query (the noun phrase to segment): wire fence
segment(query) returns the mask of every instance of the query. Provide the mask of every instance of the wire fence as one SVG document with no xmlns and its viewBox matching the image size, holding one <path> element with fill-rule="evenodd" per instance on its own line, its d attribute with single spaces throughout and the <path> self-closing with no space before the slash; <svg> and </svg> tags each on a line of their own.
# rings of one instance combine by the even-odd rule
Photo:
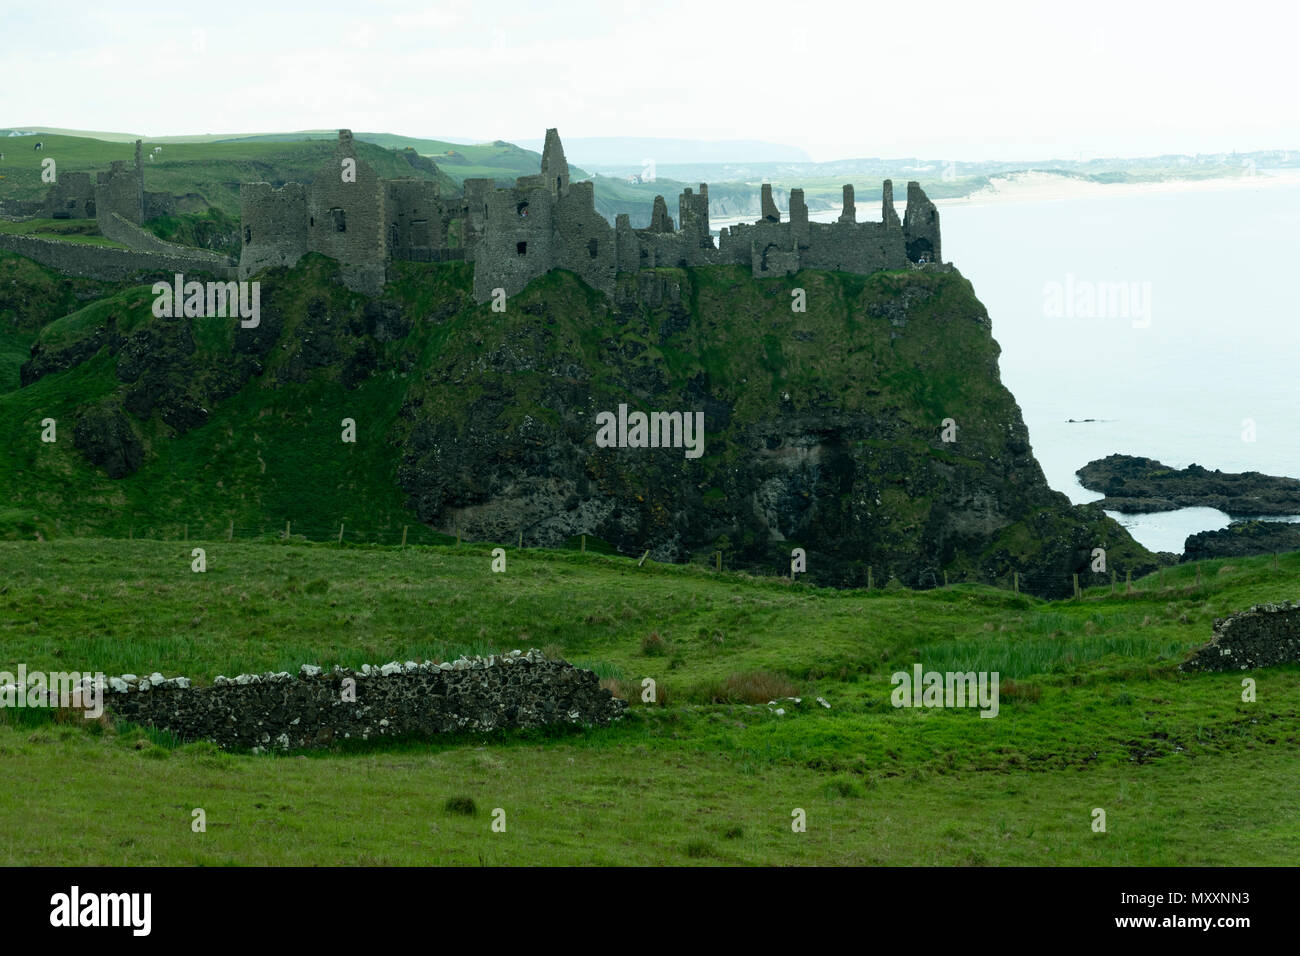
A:
<svg viewBox="0 0 1300 956">
<path fill-rule="evenodd" d="M 332 543 L 340 546 L 411 547 L 515 547 L 586 553 L 635 559 L 640 566 L 653 562 L 650 549 L 631 549 L 588 535 L 574 535 L 557 542 L 553 535 L 538 536 L 535 525 L 519 529 L 512 540 L 471 540 L 454 531 L 439 531 L 419 523 L 372 528 L 352 527 L 345 520 L 337 525 L 305 524 L 289 520 L 251 525 L 228 522 L 145 522 L 128 526 L 127 539 L 191 542 L 270 540 Z M 1116 595 L 1194 588 L 1209 580 L 1197 563 L 1193 582 L 1168 567 L 1135 579 L 1129 571 L 1083 572 L 1060 579 L 1060 572 L 1006 571 L 997 574 L 975 571 L 926 570 L 903 584 L 892 568 L 839 562 L 840 567 L 853 578 L 845 584 L 869 590 L 932 590 L 964 585 L 984 586 L 1030 597 L 1044 594 L 1084 600 Z M 819 582 L 815 579 L 791 573 L 788 563 L 764 565 L 738 559 L 726 550 L 694 555 L 686 562 L 665 562 L 754 577 Z M 1273 556 L 1274 569 L 1278 567 L 1278 555 Z M 1210 561 L 1211 571 L 1221 562 Z"/>
</svg>

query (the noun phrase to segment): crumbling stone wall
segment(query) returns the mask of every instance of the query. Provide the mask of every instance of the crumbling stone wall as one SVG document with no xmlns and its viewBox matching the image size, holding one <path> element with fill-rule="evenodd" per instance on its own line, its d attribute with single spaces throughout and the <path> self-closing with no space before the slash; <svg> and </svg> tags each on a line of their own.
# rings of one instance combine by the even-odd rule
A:
<svg viewBox="0 0 1300 956">
<path fill-rule="evenodd" d="M 144 193 L 141 172 L 138 164 L 140 144 L 137 140 L 137 165 L 135 169 L 128 169 L 124 161 L 114 161 L 107 172 L 98 172 L 95 190 L 95 205 L 98 217 L 103 217 L 111 213 L 116 213 L 132 223 L 138 224 L 144 220 Z"/>
<path fill-rule="evenodd" d="M 107 680 L 106 709 L 122 718 L 167 730 L 186 740 L 210 740 L 225 748 L 264 750 L 320 747 L 341 741 L 543 726 L 553 724 L 603 725 L 622 716 L 627 704 L 600 687 L 596 674 L 562 661 L 548 661 L 538 650 L 440 663 L 394 662 L 379 667 L 365 666 L 359 671 L 336 667 L 330 671 L 304 664 L 297 676 L 284 672 L 216 678 L 210 687 L 193 687 L 188 679 L 125 675 Z"/>
<path fill-rule="evenodd" d="M 234 264 L 230 259 L 219 253 L 191 248 L 167 242 L 136 225 L 124 219 L 117 213 L 109 213 L 98 218 L 98 226 L 103 235 L 137 251 L 151 252 L 205 261 L 219 268 L 228 268 Z"/>
<path fill-rule="evenodd" d="M 248 183 L 240 187 L 242 240 L 239 273 L 241 280 L 267 268 L 292 267 L 308 252 L 306 187 L 297 183 L 288 183 L 278 189 L 267 183 Z"/>
<path fill-rule="evenodd" d="M 908 260 L 915 261 L 942 262 L 938 210 L 915 181 L 908 183 L 908 198 L 903 223 Z M 892 187 L 889 198 L 892 206 Z"/>
<path fill-rule="evenodd" d="M 60 175 L 57 182 L 51 185 L 44 200 L 42 212 L 44 218 L 61 219 L 96 218 L 95 190 L 89 173 L 81 172 L 68 172 Z"/>
<path fill-rule="evenodd" d="M 0 233 L 0 250 L 13 252 L 68 275 L 111 281 L 116 281 L 138 277 L 142 279 L 162 278 L 169 279 L 176 273 L 200 273 L 228 279 L 236 278 L 234 265 L 222 264 L 222 257 L 213 258 L 211 253 L 196 251 L 192 254 L 180 255 L 146 252 L 40 238 L 31 236 Z"/>
<path fill-rule="evenodd" d="M 1196 651 L 1179 669 L 1187 671 L 1213 671 L 1246 670 L 1286 663 L 1300 663 L 1300 604 L 1288 601 L 1280 604 L 1263 604 L 1252 606 L 1249 610 L 1214 621 L 1214 635 L 1210 642 Z"/>
<path fill-rule="evenodd" d="M 340 159 L 357 157 L 350 131 L 340 130 L 337 157 L 320 170 L 312 186 L 274 190 L 262 183 L 241 189 L 245 236 L 239 274 L 245 278 L 270 265 L 291 265 L 308 250 L 336 258 L 350 287 L 374 292 L 384 283 L 384 265 L 390 260 L 439 261 L 457 257 L 475 262 L 474 297 L 480 303 L 489 302 L 498 287 L 513 296 L 533 280 L 557 268 L 573 271 L 592 287 L 614 296 L 617 274 L 652 268 L 734 264 L 749 265 L 756 277 L 786 274 L 808 267 L 865 274 L 940 260 L 938 212 L 916 182 L 909 183 L 907 219 L 901 222 L 893 206 L 892 181 L 884 182 L 881 222 L 857 222 L 853 187 L 844 188 L 844 212 L 836 223 L 811 223 L 802 189 L 789 190 L 789 221 L 782 222 L 771 183 L 761 186 L 761 219 L 724 230 L 716 245 L 709 231 L 708 187 L 686 188 L 678 198 L 678 222 L 675 226 L 663 196 L 655 196 L 649 228 L 633 230 L 627 217 L 617 217 L 614 228 L 596 211 L 592 182 L 573 183 L 557 130 L 548 129 L 538 174 L 518 177 L 513 187 L 499 188 L 489 179 L 465 179 L 461 200 L 439 198 L 435 184 L 418 180 L 379 180 L 367 164 L 357 161 L 357 182 L 341 183 Z M 300 196 L 305 196 L 306 234 L 301 231 Z"/>
<path fill-rule="evenodd" d="M 307 194 L 307 233 L 309 249 L 335 259 L 340 263 L 342 275 L 350 287 L 377 294 L 383 286 L 385 264 L 388 257 L 381 182 L 371 167 L 358 159 L 350 130 L 340 130 L 335 156 L 320 167 Z M 343 181 L 343 162 L 346 158 L 355 162 L 355 181 Z"/>
<path fill-rule="evenodd" d="M 440 200 L 437 182 L 415 179 L 386 180 L 383 184 L 385 199 L 385 219 L 387 223 L 389 256 L 396 260 L 424 260 L 432 257 L 435 252 L 449 249 L 448 231 L 453 212 Z"/>
</svg>

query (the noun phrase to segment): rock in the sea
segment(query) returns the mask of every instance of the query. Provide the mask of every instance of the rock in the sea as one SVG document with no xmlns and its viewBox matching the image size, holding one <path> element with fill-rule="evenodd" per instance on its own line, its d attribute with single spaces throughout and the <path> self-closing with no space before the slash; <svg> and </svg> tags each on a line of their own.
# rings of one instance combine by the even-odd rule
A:
<svg viewBox="0 0 1300 956">
<path fill-rule="evenodd" d="M 1300 550 L 1300 523 L 1280 521 L 1255 521 L 1234 522 L 1224 529 L 1202 532 L 1191 535 L 1186 539 L 1181 560 L 1185 562 L 1212 558 L 1237 557 L 1279 553 Z"/>
<path fill-rule="evenodd" d="M 1147 513 L 1173 510 L 1186 507 L 1212 507 L 1234 516 L 1279 516 L 1300 514 L 1300 479 L 1265 475 L 1257 472 L 1227 473 L 1193 464 L 1184 469 L 1175 469 L 1149 458 L 1124 455 L 1113 455 L 1087 463 L 1075 473 L 1085 488 L 1107 496 L 1099 503 L 1103 509 L 1128 513 Z"/>
</svg>

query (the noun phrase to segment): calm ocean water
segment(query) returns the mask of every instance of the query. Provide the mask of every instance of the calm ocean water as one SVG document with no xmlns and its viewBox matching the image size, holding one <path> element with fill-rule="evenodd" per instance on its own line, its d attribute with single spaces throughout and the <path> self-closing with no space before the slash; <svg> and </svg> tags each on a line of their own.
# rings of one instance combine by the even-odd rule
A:
<svg viewBox="0 0 1300 956">
<path fill-rule="evenodd" d="M 1300 477 L 1300 296 L 1293 273 L 1300 256 L 1300 186 L 1245 185 L 1232 189 L 1088 199 L 946 207 L 941 210 L 945 259 L 956 263 L 988 310 L 1000 345 L 1002 378 L 1022 407 L 1033 446 L 1050 484 L 1078 503 L 1101 497 L 1080 487 L 1073 472 L 1088 461 L 1114 452 L 1147 456 L 1179 468 L 1194 462 L 1206 467 Z M 1213 509 L 1199 508 L 1148 516 L 1115 516 L 1148 548 L 1181 552 L 1187 534 L 1227 526 L 1227 516 Z M 1118 314 L 1123 301 L 1071 317 L 1052 296 L 1068 288 L 1085 312 L 1088 289 L 1100 293 L 1102 283 L 1124 283 L 1131 292 L 1129 318 Z"/>
<path fill-rule="evenodd" d="M 1205 467 L 1300 477 L 1300 292 L 1293 273 L 1300 256 L 1300 186 L 1264 186 L 1248 182 L 1224 190 L 942 207 L 943 256 L 965 275 L 988 310 L 1000 346 L 1002 379 L 1020 403 L 1036 455 L 1051 485 L 1078 503 L 1102 497 L 1080 487 L 1073 472 L 1088 461 L 1116 452 L 1151 457 L 1178 468 L 1195 462 Z M 1117 518 L 1148 548 L 1181 552 L 1187 534 L 1227 526 L 1228 516 L 1214 509 L 1194 508 L 1161 514 Z M 878 210 L 859 206 L 859 218 L 877 218 Z M 1119 290 L 1129 292 L 1127 315 Z"/>
</svg>

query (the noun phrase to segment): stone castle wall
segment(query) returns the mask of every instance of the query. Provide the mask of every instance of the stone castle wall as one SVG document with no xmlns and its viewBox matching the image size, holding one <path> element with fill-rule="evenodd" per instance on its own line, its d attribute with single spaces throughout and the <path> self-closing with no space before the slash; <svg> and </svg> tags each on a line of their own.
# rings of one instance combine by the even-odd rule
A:
<svg viewBox="0 0 1300 956">
<path fill-rule="evenodd" d="M 292 267 L 308 252 L 306 188 L 302 184 L 288 183 L 278 189 L 267 183 L 241 184 L 240 194 L 241 202 L 242 251 L 239 267 L 239 275 L 242 280 L 267 268 Z"/>
<path fill-rule="evenodd" d="M 123 218 L 118 213 L 109 213 L 97 219 L 101 234 L 134 250 L 205 261 L 217 267 L 228 268 L 234 265 L 232 261 L 219 253 L 196 249 L 167 242 Z"/>
<path fill-rule="evenodd" d="M 354 671 L 337 667 L 328 672 L 305 664 L 298 675 L 283 673 L 217 678 L 210 687 L 192 687 L 186 678 L 164 679 L 159 673 L 143 680 L 132 675 L 108 679 L 105 708 L 118 717 L 172 732 L 183 740 L 210 740 L 225 748 L 265 750 L 321 747 L 347 740 L 370 740 L 411 735 L 430 736 L 459 731 L 487 731 L 558 724 L 599 725 L 620 718 L 627 704 L 600 687 L 596 674 L 565 662 L 548 660 L 538 651 L 441 663 L 408 661 Z"/>
<path fill-rule="evenodd" d="M 110 281 L 138 278 L 142 280 L 157 278 L 169 279 L 176 273 L 204 273 L 227 279 L 235 278 L 236 268 L 218 256 L 215 262 L 209 253 L 197 252 L 193 255 L 175 255 L 115 248 L 82 243 L 53 240 L 29 236 L 0 233 L 0 250 L 12 252 L 68 275 Z"/>
</svg>

